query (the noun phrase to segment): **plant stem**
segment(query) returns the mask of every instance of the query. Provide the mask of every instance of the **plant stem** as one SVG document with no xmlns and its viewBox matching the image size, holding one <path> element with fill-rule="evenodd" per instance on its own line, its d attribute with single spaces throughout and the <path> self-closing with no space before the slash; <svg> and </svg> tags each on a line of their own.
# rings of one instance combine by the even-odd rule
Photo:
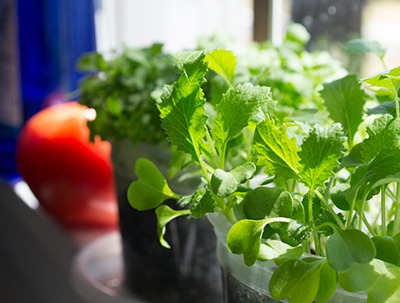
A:
<svg viewBox="0 0 400 303">
<path fill-rule="evenodd" d="M 363 223 L 367 222 L 367 218 L 364 215 L 364 211 L 366 200 L 367 197 L 369 192 L 367 190 L 366 192 L 362 198 L 362 202 L 361 207 L 359 211 L 359 216 L 360 216 L 358 225 L 358 229 L 361 230 L 362 230 L 362 223 L 365 222 Z"/>
<path fill-rule="evenodd" d="M 357 197 L 359 189 L 358 187 L 355 192 L 352 200 L 350 205 L 350 209 L 349 209 L 347 218 L 346 222 L 345 227 L 348 228 L 353 219 L 353 214 L 355 207 Z"/>
<path fill-rule="evenodd" d="M 396 191 L 395 210 L 394 223 L 393 230 L 393 234 L 399 233 L 400 231 L 400 184 L 398 181 L 396 184 Z"/>
<path fill-rule="evenodd" d="M 345 227 L 341 220 L 340 219 L 332 208 L 328 203 L 324 196 L 317 190 L 314 190 L 315 194 L 319 197 L 323 205 L 328 212 L 332 215 L 335 220 L 337 224 L 341 229 L 345 229 Z"/>
<path fill-rule="evenodd" d="M 381 185 L 381 220 L 382 232 L 382 236 L 386 236 L 386 230 L 387 226 L 386 221 L 386 187 L 385 185 Z"/>
</svg>

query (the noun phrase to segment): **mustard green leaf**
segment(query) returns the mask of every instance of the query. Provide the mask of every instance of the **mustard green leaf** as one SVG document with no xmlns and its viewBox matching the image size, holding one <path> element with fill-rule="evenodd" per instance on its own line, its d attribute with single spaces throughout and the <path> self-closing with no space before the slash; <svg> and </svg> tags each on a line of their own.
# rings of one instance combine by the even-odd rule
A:
<svg viewBox="0 0 400 303">
<path fill-rule="evenodd" d="M 336 271 L 326 262 L 323 262 L 320 266 L 320 281 L 318 291 L 316 298 L 316 302 L 320 303 L 324 303 L 329 301 L 330 298 L 334 295 L 337 290 L 338 279 Z"/>
<path fill-rule="evenodd" d="M 166 232 L 166 227 L 169 222 L 178 217 L 190 214 L 190 210 L 185 209 L 181 210 L 175 210 L 166 205 L 161 205 L 156 209 L 157 223 L 157 229 L 159 240 L 162 246 L 166 248 L 170 248 L 170 247 L 169 243 L 165 240 L 164 236 Z"/>
<path fill-rule="evenodd" d="M 245 264 L 249 266 L 253 265 L 257 260 L 259 256 L 262 235 L 264 228 L 268 223 L 264 220 L 249 220 L 245 219 L 237 222 L 232 226 L 228 233 L 227 238 L 227 244 L 230 251 L 235 254 L 243 254 Z"/>
<path fill-rule="evenodd" d="M 367 129 L 368 138 L 364 140 L 361 144 L 361 152 L 364 162 L 367 163 L 377 156 L 381 151 L 387 150 L 400 149 L 400 118 L 394 118 L 389 115 L 385 115 L 378 118 L 373 121 L 372 125 L 368 126 Z"/>
<path fill-rule="evenodd" d="M 147 210 L 155 208 L 168 198 L 179 198 L 179 195 L 173 192 L 169 187 L 165 178 L 155 165 L 150 160 L 143 158 L 139 158 L 135 164 L 135 171 L 138 179 L 130 184 L 127 195 L 130 205 L 134 208 L 140 210 Z"/>
<path fill-rule="evenodd" d="M 368 263 L 376 256 L 376 250 L 373 242 L 366 234 L 359 230 L 353 229 L 342 230 L 334 227 L 334 233 L 329 238 L 326 244 L 326 251 L 327 259 L 331 267 L 339 272 L 343 272 L 349 269 L 356 263 Z"/>
<path fill-rule="evenodd" d="M 188 61 L 182 64 L 182 73 L 178 80 L 171 86 L 165 87 L 163 95 L 161 97 L 161 103 L 157 104 L 160 111 L 160 115 L 163 120 L 163 127 L 166 131 L 170 142 L 177 147 L 177 149 L 191 156 L 194 161 L 199 161 L 199 152 L 206 130 L 206 123 L 207 119 L 204 107 L 205 101 L 203 92 L 201 86 L 204 81 L 204 77 L 207 71 L 207 64 L 204 60 L 204 54 L 196 52 L 196 56 L 189 56 Z"/>
<path fill-rule="evenodd" d="M 339 164 L 338 160 L 343 156 L 342 150 L 345 140 L 341 128 L 337 123 L 332 125 L 323 127 L 316 125 L 311 129 L 308 135 L 303 142 L 299 153 L 301 166 L 299 175 L 302 182 L 310 188 L 314 189 L 320 186 L 333 175 L 333 171 Z"/>
<path fill-rule="evenodd" d="M 256 164 L 260 166 L 264 166 L 266 174 L 282 179 L 297 179 L 300 159 L 298 153 L 301 149 L 297 147 L 295 138 L 289 138 L 286 128 L 284 124 L 279 127 L 275 126 L 275 122 L 268 117 L 264 121 L 258 125 L 254 134 L 252 150 L 256 160 Z"/>
<path fill-rule="evenodd" d="M 278 266 L 289 260 L 293 259 L 297 259 L 303 254 L 303 250 L 301 246 L 297 246 L 293 247 L 279 240 L 269 239 L 262 243 L 261 243 L 259 255 L 257 260 L 264 261 L 273 260 Z"/>
<path fill-rule="evenodd" d="M 211 188 L 215 194 L 221 197 L 226 197 L 236 191 L 239 185 L 251 178 L 256 170 L 256 166 L 251 162 L 247 162 L 228 172 L 226 172 L 220 169 L 216 169 L 212 175 L 211 182 Z"/>
<path fill-rule="evenodd" d="M 284 263 L 276 269 L 271 278 L 269 285 L 269 289 L 272 296 L 277 300 L 282 300 L 286 298 L 288 299 L 290 303 L 309 303 L 314 301 L 318 293 L 320 280 L 320 260 L 314 259 L 316 261 L 290 260 Z"/>
<path fill-rule="evenodd" d="M 395 100 L 397 94 L 400 87 L 400 66 L 384 72 L 369 78 L 362 79 L 363 82 L 369 84 L 373 90 L 382 90 L 388 93 L 390 97 L 390 101 Z"/>
<path fill-rule="evenodd" d="M 193 218 L 204 218 L 207 213 L 215 211 L 214 210 L 215 206 L 215 202 L 209 190 L 203 188 L 196 191 L 196 192 L 192 197 L 190 203 L 190 216 Z"/>
<path fill-rule="evenodd" d="M 256 121 L 260 115 L 260 110 L 262 121 L 265 117 L 265 114 L 262 110 L 266 108 L 271 107 L 273 102 L 271 96 L 270 89 L 267 87 L 255 86 L 249 83 L 241 84 L 233 88 L 231 88 L 224 94 L 222 99 L 218 105 L 216 106 L 217 114 L 213 122 L 212 136 L 215 140 L 215 144 L 218 151 L 223 155 L 227 141 L 234 138 L 240 134 L 242 130 L 253 122 L 256 124 L 261 121 Z"/>
<path fill-rule="evenodd" d="M 232 51 L 220 49 L 216 49 L 208 53 L 207 53 L 205 57 L 205 61 L 209 63 L 209 68 L 214 71 L 218 74 L 222 76 L 229 84 L 233 84 L 237 61 L 236 63 L 236 58 L 232 52 Z"/>
<path fill-rule="evenodd" d="M 368 295 L 368 303 L 379 303 L 383 302 L 388 303 L 393 303 L 400 302 L 400 267 L 374 258 L 370 263 L 355 264 L 347 271 L 339 274 L 339 283 L 343 289 L 352 292 L 366 292 Z"/>
<path fill-rule="evenodd" d="M 381 44 L 380 42 L 376 41 L 371 41 L 363 39 L 352 39 L 344 44 L 343 48 L 345 52 L 352 53 L 365 54 L 371 52 L 378 56 L 379 58 L 383 58 L 385 56 L 386 50 Z"/>
<path fill-rule="evenodd" d="M 367 99 L 367 96 L 364 90 L 361 86 L 356 75 L 347 75 L 345 77 L 323 85 L 324 87 L 320 93 L 325 102 L 325 105 L 329 112 L 332 119 L 336 122 L 340 122 L 343 128 L 351 146 L 354 144 L 354 137 L 362 120 L 364 112 L 364 106 Z"/>
</svg>

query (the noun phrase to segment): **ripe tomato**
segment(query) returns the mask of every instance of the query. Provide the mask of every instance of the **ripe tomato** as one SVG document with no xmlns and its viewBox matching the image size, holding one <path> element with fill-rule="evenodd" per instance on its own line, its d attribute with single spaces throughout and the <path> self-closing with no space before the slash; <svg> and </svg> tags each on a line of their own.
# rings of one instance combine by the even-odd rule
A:
<svg viewBox="0 0 400 303">
<path fill-rule="evenodd" d="M 19 172 L 43 208 L 62 224 L 69 226 L 115 226 L 117 222 L 117 204 L 114 186 L 113 171 L 110 158 L 111 146 L 109 142 L 102 141 L 98 138 L 93 142 L 89 142 L 89 130 L 86 124 L 88 119 L 88 108 L 75 102 L 68 102 L 43 109 L 31 118 L 22 129 L 17 142 L 16 159 Z"/>
</svg>

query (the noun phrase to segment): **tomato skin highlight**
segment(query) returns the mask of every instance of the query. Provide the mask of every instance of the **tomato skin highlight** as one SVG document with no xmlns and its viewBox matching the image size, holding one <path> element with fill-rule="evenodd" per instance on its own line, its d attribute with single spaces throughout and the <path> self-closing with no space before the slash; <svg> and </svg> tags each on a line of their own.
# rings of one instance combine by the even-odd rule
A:
<svg viewBox="0 0 400 303">
<path fill-rule="evenodd" d="M 28 185 L 39 201 L 41 207 L 63 225 L 72 227 L 93 226 L 115 227 L 118 222 L 118 214 L 112 165 L 110 160 L 111 144 L 96 137 L 93 143 L 89 141 L 89 130 L 87 126 L 87 107 L 74 102 L 68 102 L 63 104 L 56 105 L 43 109 L 31 118 L 23 127 L 18 137 L 16 155 L 16 161 L 20 175 Z"/>
</svg>

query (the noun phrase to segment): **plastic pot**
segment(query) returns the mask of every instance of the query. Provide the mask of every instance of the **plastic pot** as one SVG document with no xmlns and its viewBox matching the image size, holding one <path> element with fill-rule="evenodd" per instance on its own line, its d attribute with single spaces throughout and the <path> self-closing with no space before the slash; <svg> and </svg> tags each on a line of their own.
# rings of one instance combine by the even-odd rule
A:
<svg viewBox="0 0 400 303">
<path fill-rule="evenodd" d="M 212 227 L 207 220 L 189 220 L 185 218 L 179 218 L 170 223 L 167 228 L 166 239 L 171 245 L 173 249 L 166 249 L 161 246 L 158 240 L 156 218 L 154 210 L 146 211 L 137 211 L 130 206 L 127 197 L 127 190 L 131 182 L 135 180 L 134 167 L 137 158 L 144 157 L 151 160 L 165 173 L 167 172 L 170 156 L 166 149 L 152 145 L 145 145 L 133 146 L 127 141 L 112 143 L 112 156 L 118 199 L 119 223 L 121 238 L 125 286 L 131 291 L 148 302 L 155 303 L 178 303 L 197 302 L 220 303 L 222 299 L 222 286 L 220 269 L 216 255 L 216 239 Z M 172 189 L 183 190 L 175 184 L 171 184 Z M 194 186 L 187 184 L 182 186 Z"/>
<path fill-rule="evenodd" d="M 274 261 L 262 262 L 257 262 L 249 268 L 243 261 L 243 256 L 234 254 L 229 251 L 226 244 L 226 236 L 231 226 L 230 222 L 226 218 L 220 214 L 208 214 L 207 217 L 213 226 L 217 237 L 217 256 L 221 266 L 223 279 L 223 289 L 224 303 L 266 303 L 287 302 L 289 301 L 276 301 L 270 294 L 268 289 L 269 281 L 274 271 L 275 265 Z M 329 303 L 366 303 L 367 299 L 365 294 L 360 294 L 350 293 L 338 288 L 334 296 L 330 299 Z"/>
</svg>

